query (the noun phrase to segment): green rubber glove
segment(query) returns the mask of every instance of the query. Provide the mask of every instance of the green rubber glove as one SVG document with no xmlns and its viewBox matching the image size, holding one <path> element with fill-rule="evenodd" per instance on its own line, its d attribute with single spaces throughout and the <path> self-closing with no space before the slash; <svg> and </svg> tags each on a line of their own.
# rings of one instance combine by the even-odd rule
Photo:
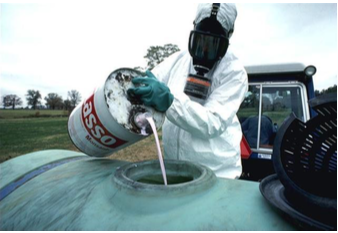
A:
<svg viewBox="0 0 338 233">
<path fill-rule="evenodd" d="M 156 78 L 151 72 L 147 70 L 146 73 L 146 77 L 137 77 L 132 80 L 133 84 L 137 87 L 128 89 L 128 95 L 134 97 L 140 98 L 144 105 L 153 107 L 156 110 L 160 112 L 165 112 L 171 105 L 174 99 L 174 97 L 171 93 L 169 88 L 163 83 L 159 82 Z"/>
</svg>

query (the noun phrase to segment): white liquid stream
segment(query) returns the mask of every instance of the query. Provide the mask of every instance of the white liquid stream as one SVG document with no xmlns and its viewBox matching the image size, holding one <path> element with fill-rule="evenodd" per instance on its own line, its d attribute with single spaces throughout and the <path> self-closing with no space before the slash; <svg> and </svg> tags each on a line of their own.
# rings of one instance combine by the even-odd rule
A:
<svg viewBox="0 0 338 233">
<path fill-rule="evenodd" d="M 153 119 L 151 116 L 149 117 L 150 116 L 146 117 L 146 118 L 150 125 L 154 134 L 155 139 L 157 148 L 158 156 L 161 168 L 163 178 L 165 186 L 166 184 L 167 186 L 167 180 L 165 168 L 163 159 L 158 136 L 154 120 Z"/>
</svg>

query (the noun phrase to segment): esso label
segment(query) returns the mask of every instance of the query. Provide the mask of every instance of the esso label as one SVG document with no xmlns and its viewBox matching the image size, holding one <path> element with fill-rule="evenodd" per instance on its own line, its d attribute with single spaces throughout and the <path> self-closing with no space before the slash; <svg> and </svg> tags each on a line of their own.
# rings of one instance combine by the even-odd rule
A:
<svg viewBox="0 0 338 233">
<path fill-rule="evenodd" d="M 92 96 L 87 99 L 84 103 L 82 107 L 82 120 L 87 131 L 91 136 L 93 138 L 100 144 L 107 147 L 112 148 L 116 148 L 126 143 L 127 142 L 123 140 L 118 138 L 113 135 L 106 129 L 98 118 L 94 104 L 94 93 Z"/>
</svg>

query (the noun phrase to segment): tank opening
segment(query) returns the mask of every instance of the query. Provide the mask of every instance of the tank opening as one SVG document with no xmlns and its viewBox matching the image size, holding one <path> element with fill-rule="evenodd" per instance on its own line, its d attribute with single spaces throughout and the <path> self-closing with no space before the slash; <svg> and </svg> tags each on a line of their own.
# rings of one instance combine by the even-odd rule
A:
<svg viewBox="0 0 338 233">
<path fill-rule="evenodd" d="M 161 174 L 157 175 L 151 175 L 143 177 L 137 180 L 137 182 L 149 184 L 159 185 L 163 185 L 164 182 Z M 171 185 L 185 183 L 191 181 L 195 179 L 191 176 L 183 176 L 177 175 L 179 176 L 171 175 L 167 175 L 167 179 L 168 185 Z"/>
<path fill-rule="evenodd" d="M 127 165 L 116 172 L 115 176 L 132 182 L 136 182 L 139 184 L 147 186 L 148 185 L 153 185 L 164 186 L 164 182 L 161 170 L 159 161 L 154 160 L 152 161 L 148 161 L 137 163 Z M 205 169 L 192 163 L 187 162 L 185 161 L 165 160 L 166 174 L 168 186 L 173 185 L 188 184 L 202 177 L 202 175 L 206 173 Z"/>
</svg>

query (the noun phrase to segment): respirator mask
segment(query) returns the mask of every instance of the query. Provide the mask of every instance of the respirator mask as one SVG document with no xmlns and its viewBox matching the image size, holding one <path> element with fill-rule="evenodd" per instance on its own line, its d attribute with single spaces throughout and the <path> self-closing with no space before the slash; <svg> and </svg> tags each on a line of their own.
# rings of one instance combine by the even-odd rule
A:
<svg viewBox="0 0 338 233">
<path fill-rule="evenodd" d="M 210 32 L 206 32 L 201 30 L 196 29 L 191 31 L 189 39 L 189 52 L 193 60 L 193 66 L 197 73 L 206 73 L 210 71 L 217 61 L 223 58 L 228 48 L 229 42 L 228 38 L 223 35 L 215 34 Z"/>
<path fill-rule="evenodd" d="M 217 15 L 220 5 L 219 3 L 214 3 L 210 17 L 204 19 L 196 25 L 194 29 L 190 34 L 188 48 L 193 62 L 193 66 L 197 74 L 189 74 L 184 92 L 192 99 L 202 104 L 205 102 L 211 82 L 205 75 L 205 74 L 209 72 L 217 62 L 223 58 L 227 51 L 229 44 L 229 34 L 217 20 Z"/>
</svg>

